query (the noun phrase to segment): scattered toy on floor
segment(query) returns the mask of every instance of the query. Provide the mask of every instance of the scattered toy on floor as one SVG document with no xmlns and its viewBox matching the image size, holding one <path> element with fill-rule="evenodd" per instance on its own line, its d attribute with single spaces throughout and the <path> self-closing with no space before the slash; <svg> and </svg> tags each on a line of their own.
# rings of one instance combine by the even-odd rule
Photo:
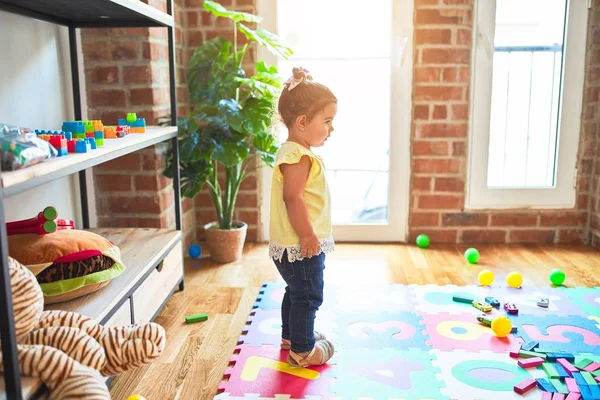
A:
<svg viewBox="0 0 600 400">
<path fill-rule="evenodd" d="M 507 317 L 503 316 L 498 316 L 492 320 L 491 327 L 495 334 L 499 337 L 505 337 L 512 332 L 512 323 Z"/>
<path fill-rule="evenodd" d="M 208 315 L 205 313 L 201 314 L 199 314 L 185 317 L 185 322 L 188 324 L 192 323 L 205 321 L 208 320 Z"/>
<path fill-rule="evenodd" d="M 475 264 L 478 262 L 480 258 L 480 254 L 478 250 L 474 248 L 469 248 L 465 251 L 464 255 L 465 259 L 471 264 Z"/>
<path fill-rule="evenodd" d="M 521 274 L 517 272 L 512 272 L 507 275 L 506 279 L 506 283 L 511 287 L 515 288 L 519 288 L 521 287 L 523 282 L 523 278 Z"/>
<path fill-rule="evenodd" d="M 427 235 L 423 234 L 421 234 L 417 236 L 416 241 L 417 246 L 422 248 L 426 248 L 428 247 L 430 243 L 430 239 Z"/>
<path fill-rule="evenodd" d="M 557 268 L 551 271 L 549 275 L 549 278 L 552 284 L 556 286 L 561 286 L 564 282 L 566 278 L 566 274 L 561 270 Z"/>
<path fill-rule="evenodd" d="M 199 258 L 202 252 L 202 247 L 197 244 L 191 244 L 188 249 L 188 253 L 191 258 Z"/>
<path fill-rule="evenodd" d="M 493 283 L 494 279 L 494 275 L 492 271 L 485 269 L 487 270 L 482 270 L 478 275 L 478 279 L 479 283 L 483 286 L 489 286 Z"/>
</svg>

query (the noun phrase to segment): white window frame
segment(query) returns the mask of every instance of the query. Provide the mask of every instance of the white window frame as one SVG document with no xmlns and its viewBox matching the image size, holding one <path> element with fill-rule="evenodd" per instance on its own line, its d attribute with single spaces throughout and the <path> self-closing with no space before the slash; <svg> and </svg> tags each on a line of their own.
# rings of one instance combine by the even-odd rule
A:
<svg viewBox="0 0 600 400">
<path fill-rule="evenodd" d="M 560 102 L 558 153 L 555 186 L 548 188 L 487 188 L 491 103 L 493 52 L 496 0 L 477 0 L 475 6 L 476 19 L 474 28 L 472 77 L 471 78 L 471 119 L 470 124 L 466 200 L 466 209 L 515 208 L 572 208 L 576 201 L 577 160 L 581 125 L 581 117 L 583 97 L 588 9 L 589 3 L 585 0 L 568 0 L 567 29 L 565 40 L 564 66 L 562 74 L 562 90 Z"/>
</svg>

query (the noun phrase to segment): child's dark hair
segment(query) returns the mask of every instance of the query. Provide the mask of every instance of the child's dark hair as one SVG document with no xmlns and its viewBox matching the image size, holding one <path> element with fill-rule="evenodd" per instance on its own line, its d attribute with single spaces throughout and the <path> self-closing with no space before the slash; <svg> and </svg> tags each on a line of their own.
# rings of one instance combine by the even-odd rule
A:
<svg viewBox="0 0 600 400">
<path fill-rule="evenodd" d="M 300 115 L 305 115 L 309 121 L 321 110 L 327 105 L 331 103 L 337 103 L 337 99 L 330 89 L 320 83 L 314 82 L 306 69 L 299 67 L 293 67 L 293 79 L 288 80 L 285 84 L 279 99 L 278 108 L 279 113 L 284 123 L 288 128 L 292 126 L 296 118 Z"/>
</svg>

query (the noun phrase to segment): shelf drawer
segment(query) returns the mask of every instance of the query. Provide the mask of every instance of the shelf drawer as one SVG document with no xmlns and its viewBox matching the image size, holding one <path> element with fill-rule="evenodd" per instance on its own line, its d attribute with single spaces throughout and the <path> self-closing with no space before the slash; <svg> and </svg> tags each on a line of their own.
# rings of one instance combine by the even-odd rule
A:
<svg viewBox="0 0 600 400">
<path fill-rule="evenodd" d="M 128 325 L 132 324 L 131 313 L 131 301 L 129 297 L 110 318 L 104 325 L 107 326 L 115 326 Z"/>
<path fill-rule="evenodd" d="M 169 253 L 165 257 L 133 294 L 133 302 L 135 323 L 141 323 L 150 321 L 155 314 L 160 308 L 171 293 L 172 289 L 183 276 L 183 263 L 182 244 L 180 240 Z"/>
</svg>

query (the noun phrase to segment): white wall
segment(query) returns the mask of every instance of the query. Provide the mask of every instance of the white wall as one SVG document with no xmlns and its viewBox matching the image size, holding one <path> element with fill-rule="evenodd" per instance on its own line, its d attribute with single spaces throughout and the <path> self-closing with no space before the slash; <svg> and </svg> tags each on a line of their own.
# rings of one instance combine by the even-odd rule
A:
<svg viewBox="0 0 600 400">
<path fill-rule="evenodd" d="M 63 121 L 73 119 L 73 113 L 67 28 L 1 12 L 0 14 L 0 122 L 35 129 L 60 129 Z M 49 204 L 58 208 L 60 218 L 74 219 L 81 226 L 77 178 L 76 174 L 49 183 L 9 198 L 5 202 L 6 220 L 10 221 L 32 217 Z"/>
</svg>

